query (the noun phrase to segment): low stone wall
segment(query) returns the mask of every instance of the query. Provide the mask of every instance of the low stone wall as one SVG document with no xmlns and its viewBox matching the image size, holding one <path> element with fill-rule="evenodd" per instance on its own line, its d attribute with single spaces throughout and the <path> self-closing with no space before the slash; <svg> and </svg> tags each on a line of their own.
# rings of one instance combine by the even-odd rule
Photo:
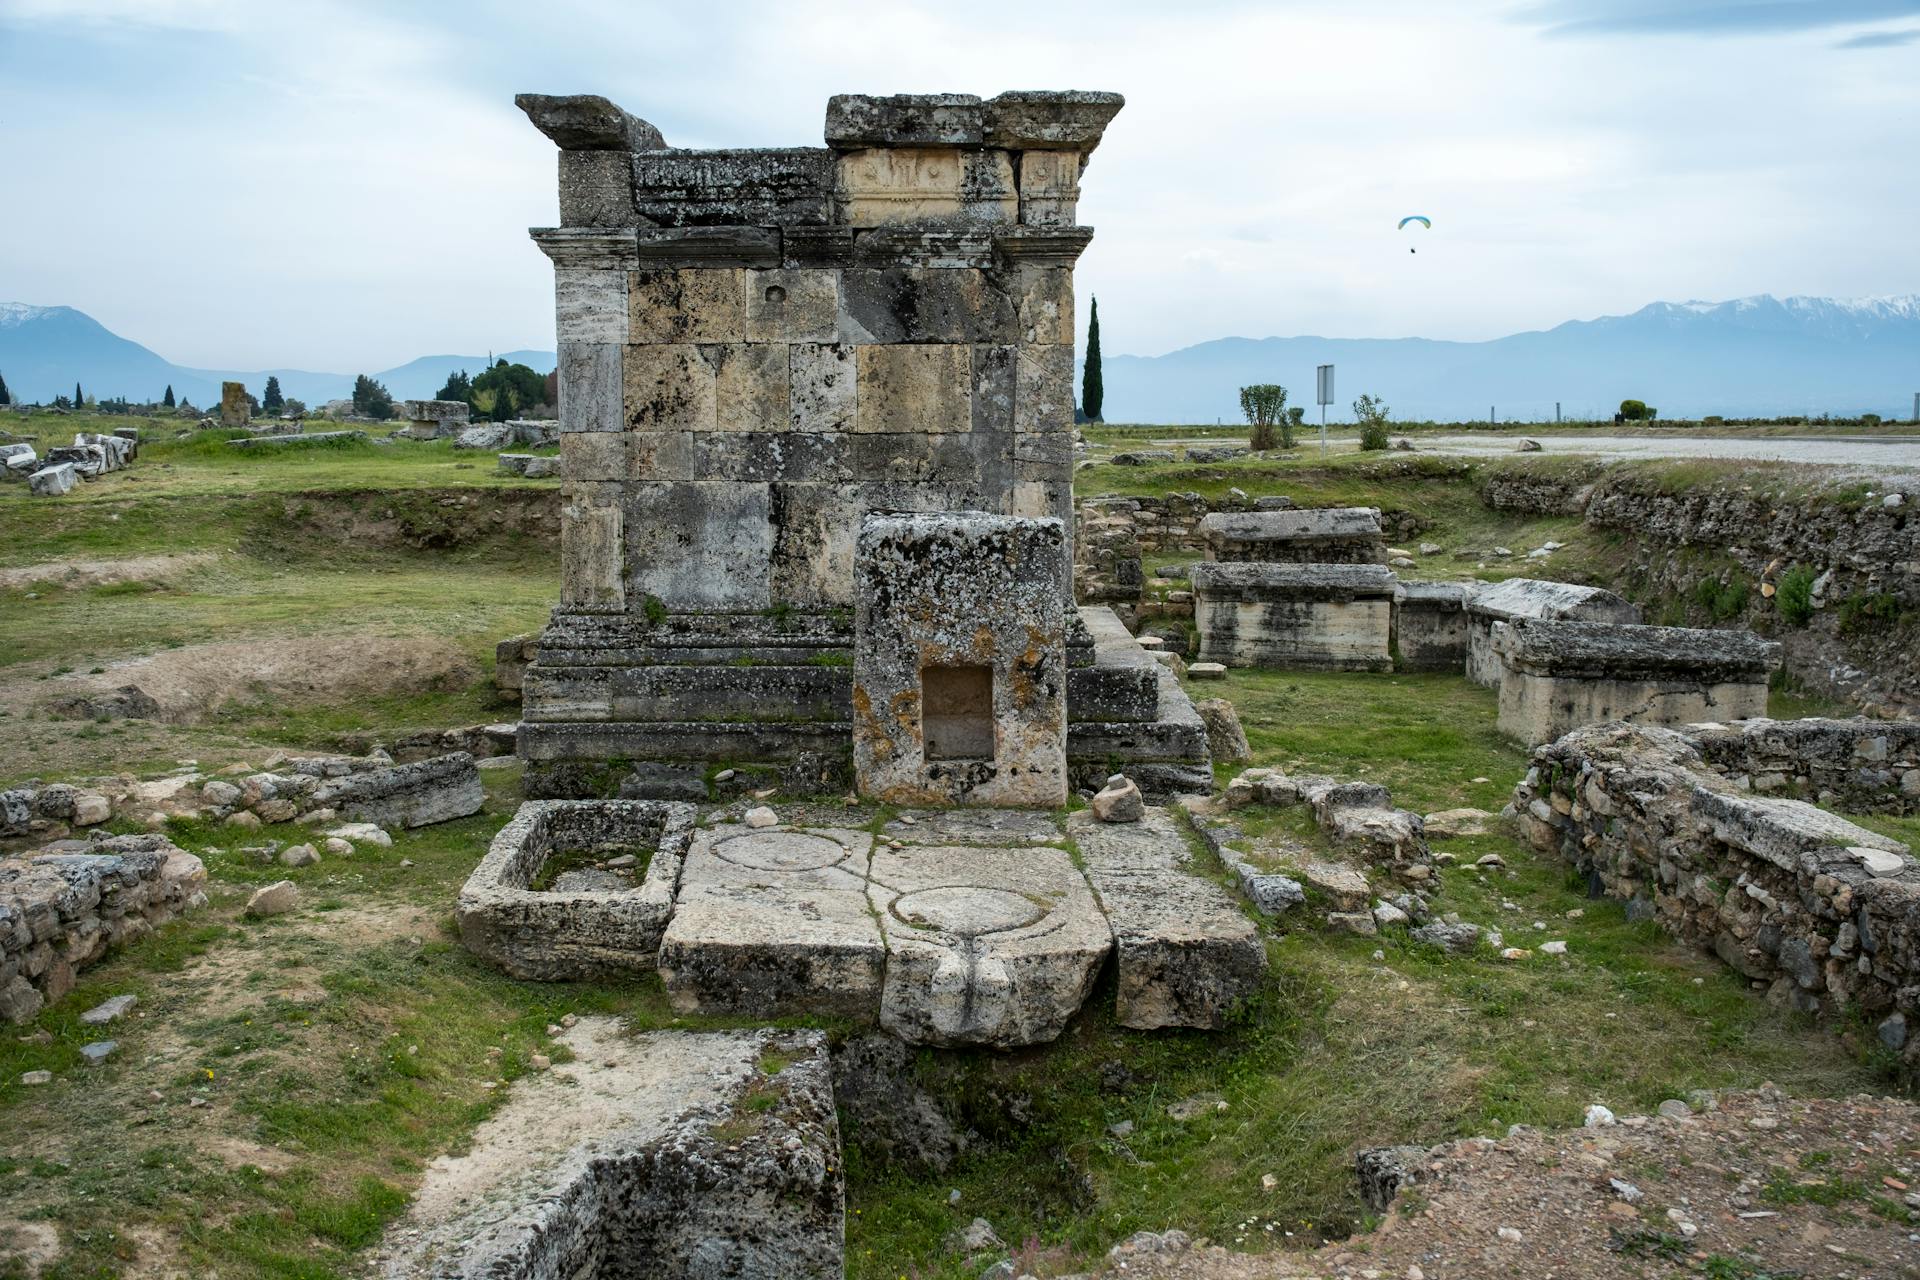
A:
<svg viewBox="0 0 1920 1280">
<path fill-rule="evenodd" d="M 238 776 L 207 777 L 193 770 L 146 782 L 125 777 L 103 787 L 116 813 L 152 824 L 169 817 L 198 818 L 247 827 L 290 821 L 319 822 L 341 818 L 411 828 L 476 814 L 484 801 L 484 789 L 473 755 L 456 752 L 398 765 L 388 755 L 295 757 L 274 763 L 273 770 Z"/>
<path fill-rule="evenodd" d="M 79 971 L 104 956 L 112 947 L 141 937 L 183 912 L 205 904 L 206 871 L 200 859 L 157 835 L 117 836 L 91 843 L 63 842 L 29 855 L 0 859 L 0 1018 L 16 1024 L 32 1020 L 46 1004 L 58 1002 L 73 988 Z"/>
<path fill-rule="evenodd" d="M 1889 721 L 1863 718 L 1845 719 L 1814 718 L 1786 721 L 1758 718 L 1726 724 L 1689 725 L 1682 730 L 1712 769 L 1741 789 L 1760 794 L 1786 794 L 1858 812 L 1920 814 L 1920 721 Z"/>
<path fill-rule="evenodd" d="M 1640 724 L 1669 725 L 1764 715 L 1770 676 L 1780 663 L 1780 646 L 1747 632 L 1518 618 L 1493 625 L 1492 647 L 1500 662 L 1498 727 L 1502 733 L 1530 746 L 1552 740 L 1579 726 L 1621 720 Z"/>
<path fill-rule="evenodd" d="M 1900 844 L 1798 800 L 1747 795 L 1709 766 L 1685 735 L 1673 730 L 1615 724 L 1582 729 L 1534 751 L 1531 769 L 1514 793 L 1514 807 L 1535 848 L 1562 854 L 1588 875 L 1592 892 L 1627 902 L 1629 915 L 1656 919 L 1677 938 L 1714 952 L 1779 1002 L 1813 1014 L 1857 1011 L 1881 1023 L 1888 1043 L 1898 1040 L 1908 1066 L 1920 1066 L 1920 1037 L 1908 1043 L 1904 1028 L 1920 1019 L 1920 866 Z"/>
<path fill-rule="evenodd" d="M 682 802 L 610 801 L 527 801 L 501 831 L 461 891 L 456 916 L 467 949 L 523 980 L 550 981 L 625 975 L 652 970 L 673 903 L 695 815 L 693 807 Z M 569 854 L 628 865 L 614 868 L 581 866 L 536 889 L 549 862 Z"/>
<path fill-rule="evenodd" d="M 107 821 L 113 812 L 110 798 L 96 791 L 65 784 L 22 786 L 0 792 L 0 839 L 56 839 L 66 834 L 69 827 L 88 827 Z"/>
</svg>

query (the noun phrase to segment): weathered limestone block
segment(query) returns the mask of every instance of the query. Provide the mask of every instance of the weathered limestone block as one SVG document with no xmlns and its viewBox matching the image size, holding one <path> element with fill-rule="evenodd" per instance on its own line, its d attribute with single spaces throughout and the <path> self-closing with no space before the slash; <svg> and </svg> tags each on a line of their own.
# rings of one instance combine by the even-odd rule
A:
<svg viewBox="0 0 1920 1280">
<path fill-rule="evenodd" d="M 822 1012 L 871 1022 L 879 1009 L 886 946 L 866 898 L 867 864 L 873 841 L 866 831 L 756 829 L 727 824 L 697 832 L 683 868 L 678 903 L 661 942 L 658 964 L 669 998 L 679 1010 L 770 1017 Z"/>
<path fill-rule="evenodd" d="M 1061 587 L 1067 563 L 1061 523 L 972 512 L 945 516 L 869 516 L 862 526 L 857 551 L 854 689 L 854 764 L 861 794 L 896 803 L 962 803 L 1055 808 L 1066 801 L 1066 609 Z"/>
<path fill-rule="evenodd" d="M 1386 561 L 1378 510 L 1369 507 L 1213 512 L 1202 519 L 1198 527 L 1210 561 L 1309 564 L 1374 564 Z"/>
<path fill-rule="evenodd" d="M 479 811 L 486 795 L 473 756 L 462 751 L 416 762 L 362 772 L 328 780 L 313 790 L 307 809 L 332 809 L 345 818 L 387 826 L 418 827 L 469 816 Z"/>
<path fill-rule="evenodd" d="M 1265 666 L 1319 670 L 1388 670 L 1391 666 L 1390 639 L 1395 578 L 1380 565 L 1211 563 L 1196 564 L 1191 575 L 1195 597 L 1195 621 L 1200 640 L 1199 659 L 1234 666 Z"/>
<path fill-rule="evenodd" d="M 1468 632 L 1467 678 L 1485 687 L 1497 688 L 1502 674 L 1501 660 L 1492 648 L 1492 629 L 1495 623 L 1525 618 L 1634 624 L 1642 621 L 1640 608 L 1609 590 L 1552 581 L 1515 578 L 1471 588 L 1467 598 Z"/>
<path fill-rule="evenodd" d="M 631 151 L 664 149 L 667 144 L 658 129 L 598 95 L 557 95 L 517 94 L 514 101 L 536 127 L 564 151 Z"/>
<path fill-rule="evenodd" d="M 950 221 L 982 223 L 1017 222 L 1019 205 L 1011 155 L 999 150 L 958 150 L 942 147 L 903 147 L 898 145 L 843 152 L 838 159 L 835 196 L 836 221 L 857 227 Z"/>
<path fill-rule="evenodd" d="M 715 429 L 722 431 L 786 431 L 789 417 L 789 350 L 785 344 L 751 343 L 747 344 L 721 344 L 702 350 L 713 368 L 715 395 Z"/>
<path fill-rule="evenodd" d="M 637 1280 L 722 1276 L 834 1280 L 845 1272 L 843 1167 L 826 1035 L 817 1031 L 654 1032 L 634 1037 L 617 1019 L 588 1016 L 559 1036 L 573 1060 L 517 1080 L 502 1106 L 478 1127 L 467 1153 L 433 1161 L 405 1217 L 390 1230 L 378 1254 L 379 1273 L 391 1280 L 535 1280 L 616 1275 Z"/>
<path fill-rule="evenodd" d="M 220 412 L 220 423 L 223 428 L 243 427 L 249 424 L 251 406 L 244 384 L 236 381 L 224 381 L 222 385 Z"/>
<path fill-rule="evenodd" d="M 416 439 L 432 439 L 455 435 L 469 425 L 470 407 L 466 401 L 408 400 L 402 402 L 399 413 L 409 421 L 408 435 Z"/>
<path fill-rule="evenodd" d="M 824 269 L 778 269 L 753 272 L 747 282 L 745 340 L 758 343 L 832 343 L 838 335 L 839 287 L 837 272 Z"/>
<path fill-rule="evenodd" d="M 720 348 L 684 343 L 627 346 L 622 357 L 626 421 L 639 431 L 713 431 L 719 426 L 719 393 L 715 354 Z"/>
<path fill-rule="evenodd" d="M 853 346 L 831 343 L 794 342 L 789 348 L 789 427 L 796 432 L 852 432 L 855 423 L 857 372 Z"/>
<path fill-rule="evenodd" d="M 611 553 L 612 563 L 628 565 L 627 598 L 638 601 L 650 596 L 680 609 L 760 610 L 770 606 L 769 573 L 776 527 L 772 520 L 770 485 L 721 481 L 661 484 L 630 483 L 623 488 L 625 544 Z"/>
<path fill-rule="evenodd" d="M 824 137 L 828 146 L 837 150 L 856 150 L 878 147 L 935 147 L 978 148 L 984 143 L 985 109 L 979 96 L 962 94 L 891 95 L 842 94 L 828 99 Z"/>
<path fill-rule="evenodd" d="M 1499 687 L 1499 726 L 1502 732 L 1530 745 L 1550 741 L 1579 726 L 1617 720 L 1663 725 L 1764 715 L 1770 674 L 1780 663 L 1780 646 L 1748 632 L 1523 619 L 1493 625 L 1491 647 L 1503 666 Z"/>
<path fill-rule="evenodd" d="M 615 976 L 652 970 L 673 902 L 695 814 L 689 804 L 617 801 L 533 801 L 525 803 L 491 843 L 489 851 L 462 888 L 456 914 L 466 948 L 520 979 L 550 981 Z M 627 856 L 636 860 L 631 870 L 598 883 L 570 884 L 566 873 L 554 876 L 554 864 L 600 863 Z"/>
<path fill-rule="evenodd" d="M 29 474 L 28 479 L 31 494 L 35 496 L 62 496 L 70 492 L 78 481 L 76 471 L 72 463 L 59 463 L 54 465 L 40 467 Z"/>
<path fill-rule="evenodd" d="M 1428 582 L 1401 582 L 1395 590 L 1393 615 L 1394 649 L 1399 669 L 1413 671 L 1464 671 L 1468 650 L 1468 624 L 1464 606 L 1469 587 L 1462 583 Z"/>
<path fill-rule="evenodd" d="M 639 152 L 634 156 L 636 209 L 640 216 L 664 227 L 723 226 L 822 226 L 833 221 L 836 153 L 822 147 L 719 150 L 663 150 Z"/>
<path fill-rule="evenodd" d="M 562 607 L 584 612 L 619 612 L 625 609 L 627 594 L 622 573 L 625 537 L 621 486 L 612 482 L 569 482 L 563 491 L 562 524 Z"/>
<path fill-rule="evenodd" d="M 1256 988 L 1266 968 L 1265 952 L 1256 929 L 1222 888 L 1197 874 L 1180 830 L 1165 809 L 1149 809 L 1143 822 L 1123 826 L 1096 822 L 1086 812 L 1069 815 L 1068 829 L 1080 853 L 1087 876 L 1107 915 L 1117 946 L 1116 1020 L 1123 1026 L 1142 1030 L 1173 1026 L 1219 1029 L 1235 1006 Z"/>
<path fill-rule="evenodd" d="M 1072 90 L 1050 91 L 1005 91 L 985 104 L 985 145 L 1019 151 L 1051 149 L 1070 150 L 1084 157 L 1096 148 L 1108 124 L 1124 105 L 1124 96 L 1111 92 Z"/>
<path fill-rule="evenodd" d="M 750 273 L 744 270 L 663 268 L 635 271 L 630 277 L 630 340 L 636 344 L 726 343 L 742 341 L 746 333 L 746 291 Z"/>
<path fill-rule="evenodd" d="M 1084 1002 L 1111 947 L 1112 936 L 1085 880 L 1062 848 L 911 846 L 897 850 L 882 846 L 874 850 L 869 893 L 888 948 L 880 1025 L 914 1044 L 983 1044 L 1005 1048 L 1053 1041 Z"/>
<path fill-rule="evenodd" d="M 841 271 L 841 313 L 838 324 L 841 340 L 857 344 L 1005 344 L 1019 339 L 1019 315 L 1015 302 L 1001 282 L 983 271 L 887 264 Z"/>
</svg>

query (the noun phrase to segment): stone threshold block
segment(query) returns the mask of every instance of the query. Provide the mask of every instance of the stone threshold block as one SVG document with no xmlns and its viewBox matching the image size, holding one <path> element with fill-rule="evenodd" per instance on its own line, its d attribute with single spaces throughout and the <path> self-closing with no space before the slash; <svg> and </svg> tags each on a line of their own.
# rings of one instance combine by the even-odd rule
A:
<svg viewBox="0 0 1920 1280">
<path fill-rule="evenodd" d="M 878 847 L 873 855 L 869 897 L 885 935 L 888 952 L 879 1023 L 908 1042 L 938 1045 L 977 1044 L 1003 1048 L 1054 1041 L 1085 1001 L 1113 943 L 1108 924 L 1079 870 L 1063 848 L 914 845 L 897 849 Z"/>
<path fill-rule="evenodd" d="M 411 829 L 477 814 L 484 803 L 485 793 L 474 757 L 467 752 L 455 752 L 419 761 L 360 772 L 322 782 L 312 793 L 305 809 L 331 808 L 350 820 Z"/>
<path fill-rule="evenodd" d="M 778 1018 L 809 1013 L 873 1021 L 879 1004 L 886 955 L 884 940 L 866 897 L 868 864 L 874 837 L 863 831 L 826 828 L 757 830 L 725 823 L 696 833 L 683 868 L 678 903 L 660 944 L 659 969 L 670 1000 L 679 1010 Z"/>
<path fill-rule="evenodd" d="M 529 801 L 503 829 L 461 891 L 456 915 L 466 948 L 520 979 L 550 981 L 625 975 L 652 970 L 673 905 L 695 815 L 692 805 L 638 801 Z"/>
<path fill-rule="evenodd" d="M 1600 588 L 1553 581 L 1513 578 L 1495 584 L 1476 585 L 1470 589 L 1465 606 L 1468 617 L 1467 677 L 1483 687 L 1497 688 L 1501 678 L 1501 664 L 1492 647 L 1492 625 L 1520 618 L 1636 624 L 1643 620 L 1639 607 L 1612 592 Z"/>
<path fill-rule="evenodd" d="M 1399 670 L 1463 673 L 1467 659 L 1469 630 L 1465 607 L 1469 586 L 1464 583 L 1434 582 L 1401 582 L 1395 592 L 1393 618 L 1393 650 Z"/>
<path fill-rule="evenodd" d="M 1068 829 L 1115 937 L 1117 964 L 1116 1020 L 1125 1027 L 1146 1030 L 1167 1027 L 1222 1028 L 1232 1010 L 1256 988 L 1266 968 L 1266 954 L 1256 928 L 1224 889 L 1195 873 L 1189 849 L 1172 816 L 1162 809 L 1150 808 L 1139 824 L 1101 823 L 1085 811 L 1069 815 Z"/>
<path fill-rule="evenodd" d="M 1360 507 L 1208 513 L 1198 525 L 1208 561 L 1311 564 L 1372 564 L 1385 562 L 1383 534 L 1377 509 Z"/>
<path fill-rule="evenodd" d="M 479 1126 L 467 1153 L 433 1160 L 406 1215 L 390 1229 L 376 1256 L 377 1273 L 391 1280 L 555 1280 L 560 1277 L 780 1276 L 803 1280 L 833 1280 L 844 1273 L 844 1185 L 827 1038 L 818 1031 L 655 1032 L 633 1037 L 616 1018 L 588 1017 L 561 1035 L 574 1060 L 515 1081 L 504 1104 Z"/>
<path fill-rule="evenodd" d="M 1272 564 L 1208 562 L 1194 566 L 1191 575 L 1195 598 L 1195 619 L 1200 641 L 1199 659 L 1234 666 L 1264 666 L 1285 669 L 1390 671 L 1391 620 L 1396 580 L 1386 566 L 1369 564 Z"/>
<path fill-rule="evenodd" d="M 1740 719 L 1765 715 L 1769 677 L 1780 664 L 1781 646 L 1749 632 L 1524 619 L 1493 624 L 1490 643 L 1501 664 L 1498 726 L 1503 733 L 1531 746 L 1554 740 L 1576 727 L 1618 720 L 1665 726 L 1720 719 Z"/>
</svg>

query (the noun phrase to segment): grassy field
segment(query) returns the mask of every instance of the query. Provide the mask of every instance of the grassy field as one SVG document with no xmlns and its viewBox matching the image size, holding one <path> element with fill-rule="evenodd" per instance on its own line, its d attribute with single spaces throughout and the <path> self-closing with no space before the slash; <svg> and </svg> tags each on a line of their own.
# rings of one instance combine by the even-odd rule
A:
<svg viewBox="0 0 1920 1280">
<path fill-rule="evenodd" d="M 1269 935 L 1270 979 L 1239 1021 L 1222 1035 L 1130 1033 L 1111 1024 L 1111 975 L 1058 1044 L 1021 1053 L 921 1053 L 916 1072 L 975 1136 L 944 1173 L 882 1166 L 849 1147 L 849 1273 L 862 1280 L 970 1275 L 941 1245 L 945 1234 L 983 1215 L 1049 1275 L 1138 1229 L 1176 1226 L 1251 1250 L 1312 1243 L 1362 1222 L 1350 1174 L 1354 1147 L 1574 1123 L 1594 1100 L 1629 1114 L 1694 1088 L 1774 1082 L 1801 1094 L 1887 1089 L 1882 1063 L 1758 998 L 1722 966 L 1585 897 L 1564 867 L 1496 834 L 1440 846 L 1462 856 L 1500 852 L 1506 871 L 1447 868 L 1439 906 L 1528 940 L 1567 939 L 1565 958 L 1444 957 L 1396 933 L 1356 940 L 1286 920 Z M 0 1041 L 0 1280 L 21 1280 L 28 1247 L 51 1244 L 53 1280 L 164 1273 L 260 1278 L 353 1276 L 434 1155 L 461 1147 L 567 1012 L 620 1012 L 638 1027 L 708 1025 L 672 1017 L 657 984 L 515 983 L 467 958 L 451 927 L 457 890 L 515 804 L 513 770 L 491 775 L 484 813 L 292 872 L 248 848 L 310 833 L 175 825 L 172 836 L 208 861 L 212 904 L 88 970 L 73 995 Z M 493 641 L 540 623 L 557 592 L 555 547 L 542 522 L 553 484 L 502 479 L 441 445 L 369 445 L 253 460 L 206 439 L 149 444 L 135 467 L 54 503 L 0 487 L 0 780 L 160 772 L 188 758 L 213 771 L 281 745 L 315 747 L 513 715 L 486 681 Z M 1236 673 L 1201 690 L 1237 704 L 1259 763 L 1381 781 L 1409 808 L 1501 807 L 1524 766 L 1524 752 L 1495 734 L 1493 695 L 1448 676 Z M 1245 489 L 1418 512 L 1447 565 L 1469 573 L 1495 542 L 1522 551 L 1551 536 L 1598 558 L 1558 521 L 1511 521 L 1479 505 L 1472 469 L 1381 459 L 1083 472 L 1081 492 Z M 136 661 L 184 683 L 243 660 L 277 673 L 254 680 L 235 667 L 233 696 L 185 720 L 97 723 L 49 718 L 43 694 L 78 678 L 110 682 Z M 79 1011 L 122 991 L 141 998 L 104 1067 L 81 1065 Z M 301 884 L 301 911 L 257 923 L 239 913 L 252 886 L 283 877 Z M 1227 1105 L 1176 1121 L 1168 1104 L 1215 1093 Z M 1913 819 L 1867 822 L 1912 840 Z M 21 1072 L 54 1070 L 52 1086 L 23 1086 Z"/>
</svg>

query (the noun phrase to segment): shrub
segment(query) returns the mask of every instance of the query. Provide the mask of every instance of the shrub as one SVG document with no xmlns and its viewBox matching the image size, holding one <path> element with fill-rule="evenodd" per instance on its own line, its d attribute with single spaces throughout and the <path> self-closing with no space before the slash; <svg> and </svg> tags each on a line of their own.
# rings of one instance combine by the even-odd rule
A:
<svg viewBox="0 0 1920 1280">
<path fill-rule="evenodd" d="M 1275 448 L 1277 432 L 1279 445 L 1290 450 L 1294 445 L 1292 420 L 1286 411 L 1287 388 L 1277 384 L 1256 384 L 1239 388 L 1240 404 L 1251 428 L 1250 447 L 1258 452 Z"/>
<path fill-rule="evenodd" d="M 1776 593 L 1776 607 L 1782 620 L 1793 626 L 1803 627 L 1810 621 L 1813 610 L 1811 595 L 1816 575 L 1810 567 L 1795 565 L 1780 577 Z"/>
<path fill-rule="evenodd" d="M 1384 403 L 1370 395 L 1364 394 L 1351 405 L 1359 426 L 1360 446 L 1363 451 L 1379 451 L 1389 448 L 1389 409 Z"/>
<path fill-rule="evenodd" d="M 1901 610 L 1898 599 L 1890 593 L 1881 592 L 1868 595 L 1852 594 L 1839 605 L 1839 629 L 1844 634 L 1851 635 L 1892 625 L 1899 620 Z"/>
<path fill-rule="evenodd" d="M 1695 600 L 1713 622 L 1728 621 L 1743 614 L 1749 601 L 1749 589 L 1746 582 L 1739 578 L 1723 583 L 1716 578 L 1710 577 L 1699 580 L 1694 591 Z"/>
</svg>

